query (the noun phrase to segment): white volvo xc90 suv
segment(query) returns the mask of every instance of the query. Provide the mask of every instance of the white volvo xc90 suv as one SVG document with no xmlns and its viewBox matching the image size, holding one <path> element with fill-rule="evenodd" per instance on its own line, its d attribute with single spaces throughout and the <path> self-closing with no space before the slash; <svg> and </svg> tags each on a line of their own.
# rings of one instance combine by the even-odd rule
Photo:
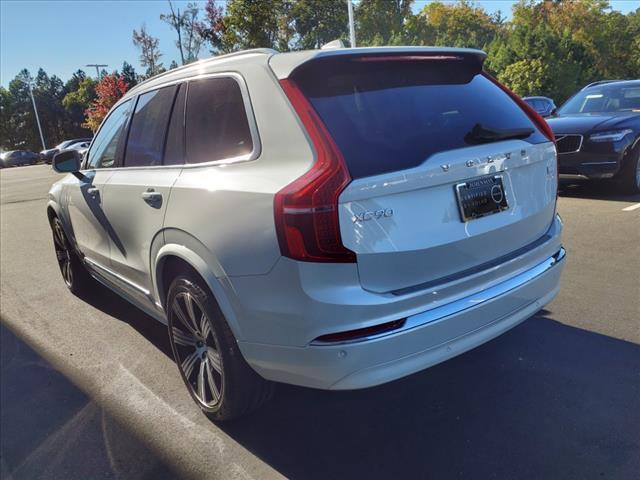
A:
<svg viewBox="0 0 640 480">
<path fill-rule="evenodd" d="M 60 153 L 53 161 L 55 171 L 71 173 L 51 188 L 47 210 L 62 275 L 71 292 L 79 294 L 92 287 L 92 276 L 167 326 L 178 368 L 195 402 L 215 420 L 227 420 L 250 411 L 270 396 L 272 381 L 325 389 L 357 389 L 391 381 L 453 357 L 495 337 L 536 313 L 557 294 L 564 261 L 560 218 L 556 215 L 557 161 L 552 131 L 534 111 L 482 70 L 485 53 L 467 49 L 397 47 L 319 50 L 287 53 L 258 49 L 205 60 L 159 75 L 133 88 L 110 110 L 82 161 L 76 151 Z"/>
</svg>

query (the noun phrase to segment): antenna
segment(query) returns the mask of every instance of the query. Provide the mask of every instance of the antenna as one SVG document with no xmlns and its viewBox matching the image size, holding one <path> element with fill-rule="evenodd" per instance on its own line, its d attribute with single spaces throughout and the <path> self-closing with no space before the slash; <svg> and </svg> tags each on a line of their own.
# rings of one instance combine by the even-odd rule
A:
<svg viewBox="0 0 640 480">
<path fill-rule="evenodd" d="M 100 78 L 100 73 L 99 68 L 102 67 L 106 67 L 109 65 L 105 64 L 87 64 L 86 67 L 95 67 L 96 69 L 96 75 L 99 80 Z"/>
</svg>

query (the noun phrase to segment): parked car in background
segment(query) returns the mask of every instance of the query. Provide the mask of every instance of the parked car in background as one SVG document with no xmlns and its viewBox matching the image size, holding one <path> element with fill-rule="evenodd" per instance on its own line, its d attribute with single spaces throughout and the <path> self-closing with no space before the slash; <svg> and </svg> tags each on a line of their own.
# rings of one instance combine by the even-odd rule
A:
<svg viewBox="0 0 640 480">
<path fill-rule="evenodd" d="M 53 148 L 40 151 L 40 154 L 45 162 L 50 164 L 55 154 L 67 148 L 76 143 L 81 142 L 91 142 L 92 138 L 79 138 L 75 139 L 65 140 Z"/>
<path fill-rule="evenodd" d="M 578 92 L 559 108 L 556 116 L 547 121 L 555 133 L 561 178 L 570 179 L 580 178 L 597 179 L 614 179 L 629 193 L 640 193 L 640 80 L 613 81 L 609 80 L 589 85 Z"/>
<path fill-rule="evenodd" d="M 532 96 L 528 97 L 523 97 L 523 100 L 529 105 L 540 115 L 544 117 L 548 117 L 555 114 L 557 108 L 553 100 L 550 98 L 542 96 Z"/>
<path fill-rule="evenodd" d="M 197 405 L 215 420 L 227 420 L 247 413 L 268 399 L 273 381 L 325 389 L 357 389 L 385 383 L 434 365 L 486 342 L 532 316 L 557 294 L 565 255 L 561 242 L 562 223 L 556 214 L 557 162 L 552 130 L 519 98 L 482 70 L 486 53 L 469 49 L 390 47 L 299 51 L 287 54 L 261 48 L 217 57 L 169 71 L 133 87 L 108 113 L 82 163 L 73 149 L 54 156 L 54 170 L 71 173 L 51 187 L 47 210 L 63 281 L 74 294 L 92 287 L 90 274 L 166 325 L 180 375 Z"/>
<path fill-rule="evenodd" d="M 65 149 L 64 149 L 60 151 L 72 150 L 77 150 L 81 157 L 82 156 L 86 153 L 87 150 L 90 145 L 90 141 L 83 141 L 75 143 L 74 143 L 66 147 Z"/>
<path fill-rule="evenodd" d="M 5 152 L 0 155 L 0 168 L 5 168 L 15 166 L 30 165 L 38 163 L 40 159 L 40 155 L 34 152 L 23 150 L 16 150 L 12 151 Z"/>
</svg>

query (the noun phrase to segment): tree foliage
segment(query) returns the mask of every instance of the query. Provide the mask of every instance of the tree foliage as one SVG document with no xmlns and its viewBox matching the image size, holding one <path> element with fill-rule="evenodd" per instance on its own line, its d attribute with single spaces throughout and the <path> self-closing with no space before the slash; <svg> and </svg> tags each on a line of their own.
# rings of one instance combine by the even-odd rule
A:
<svg viewBox="0 0 640 480">
<path fill-rule="evenodd" d="M 465 48 L 475 48 L 484 49 L 492 42 L 502 28 L 500 16 L 487 14 L 483 9 L 476 6 L 470 0 L 462 0 L 456 4 L 445 4 L 441 2 L 428 3 L 419 13 L 411 24 L 413 36 L 421 39 L 425 45 L 446 46 Z"/>
<path fill-rule="evenodd" d="M 332 40 L 348 38 L 348 14 L 347 5 L 344 0 L 299 0 L 294 2 L 289 12 L 289 21 L 294 32 L 294 48 L 308 49 L 319 48 Z"/>
<path fill-rule="evenodd" d="M 167 23 L 176 33 L 177 38 L 175 44 L 179 51 L 182 65 L 190 63 L 198 59 L 198 55 L 203 41 L 200 31 L 199 11 L 200 11 L 198 4 L 194 2 L 187 3 L 183 11 L 182 11 L 169 0 L 168 1 L 170 12 L 160 15 L 160 19 Z"/>
<path fill-rule="evenodd" d="M 491 15 L 471 0 L 425 2 L 418 11 L 414 0 L 362 0 L 354 2 L 357 40 L 358 46 L 379 45 L 433 45 L 482 48 L 489 54 L 484 67 L 521 95 L 536 94 L 550 96 L 559 104 L 574 92 L 589 82 L 602 79 L 640 78 L 640 7 L 626 15 L 610 9 L 608 0 L 521 0 L 513 6 L 511 19 L 507 22 L 500 13 Z M 318 47 L 337 38 L 348 39 L 346 0 L 229 0 L 225 3 L 208 0 L 203 4 L 169 2 L 169 12 L 162 17 L 174 29 L 177 38 L 176 45 L 183 64 L 196 59 L 204 44 L 214 54 L 258 47 L 276 48 L 281 51 Z M 138 75 L 129 63 L 123 62 L 121 74 L 105 75 L 99 85 L 81 70 L 76 71 L 66 83 L 40 69 L 34 79 L 27 70 L 22 70 L 6 88 L 0 88 L 0 147 L 4 149 L 25 148 L 39 150 L 41 146 L 27 82 L 31 82 L 47 145 L 53 145 L 66 138 L 87 135 L 86 126 L 95 129 L 112 103 L 140 80 L 165 71 L 158 39 L 151 35 L 144 25 L 133 33 L 133 42 L 140 50 L 140 63 L 146 70 L 144 75 Z M 173 61 L 170 68 L 179 66 Z"/>
<path fill-rule="evenodd" d="M 128 86 L 123 77 L 117 73 L 113 73 L 102 78 L 95 88 L 96 97 L 89 108 L 86 113 L 87 117 L 85 126 L 95 132 L 109 111 L 115 104 L 128 90 Z"/>
<path fill-rule="evenodd" d="M 218 52 L 223 47 L 223 36 L 224 30 L 223 15 L 224 11 L 222 6 L 217 6 L 215 0 L 207 0 L 205 7 L 205 19 L 197 23 L 198 34 L 199 34 L 204 43 L 208 43 L 210 47 L 210 52 L 214 54 Z"/>
<path fill-rule="evenodd" d="M 243 49 L 256 48 L 273 48 L 283 51 L 289 50 L 289 41 L 292 35 L 288 14 L 291 7 L 291 2 L 284 0 L 229 0 L 226 6 L 226 11 L 223 21 L 224 26 L 221 41 L 221 50 L 225 52 Z"/>
<path fill-rule="evenodd" d="M 412 17 L 412 7 L 415 0 L 361 0 L 355 11 L 356 35 L 356 46 L 393 45 L 403 43 L 406 22 Z"/>
<path fill-rule="evenodd" d="M 139 59 L 142 67 L 146 67 L 146 78 L 151 77 L 165 71 L 163 64 L 159 61 L 162 56 L 159 50 L 159 40 L 151 35 L 147 32 L 145 24 L 143 24 L 138 32 L 135 28 L 132 35 L 134 45 L 140 49 L 140 55 Z"/>
</svg>

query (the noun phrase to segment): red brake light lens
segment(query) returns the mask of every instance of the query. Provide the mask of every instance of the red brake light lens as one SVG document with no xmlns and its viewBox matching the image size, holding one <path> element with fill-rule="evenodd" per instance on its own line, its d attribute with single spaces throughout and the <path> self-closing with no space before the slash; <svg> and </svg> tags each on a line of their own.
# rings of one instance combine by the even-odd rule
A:
<svg viewBox="0 0 640 480">
<path fill-rule="evenodd" d="M 274 200 L 274 209 L 277 234 L 282 255 L 296 260 L 314 262 L 332 262 L 351 263 L 356 261 L 356 255 L 342 244 L 338 214 L 338 197 L 351 180 L 342 155 L 317 113 L 294 81 L 289 79 L 280 80 L 281 86 L 310 137 L 316 153 L 316 161 L 310 170 L 278 192 Z"/>
</svg>

